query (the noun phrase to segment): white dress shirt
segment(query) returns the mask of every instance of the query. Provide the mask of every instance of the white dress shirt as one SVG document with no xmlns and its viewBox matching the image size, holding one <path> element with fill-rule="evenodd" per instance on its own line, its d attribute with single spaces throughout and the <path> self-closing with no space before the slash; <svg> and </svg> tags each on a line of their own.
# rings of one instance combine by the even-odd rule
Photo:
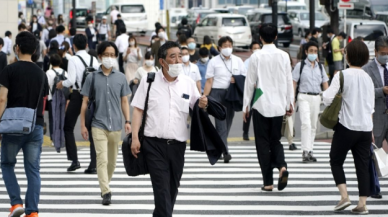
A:
<svg viewBox="0 0 388 217">
<path fill-rule="evenodd" d="M 125 33 L 124 33 L 117 37 L 117 38 L 115 42 L 116 46 L 118 47 L 119 53 L 124 53 L 124 52 L 127 48 L 129 45 L 129 36 Z"/>
<path fill-rule="evenodd" d="M 3 42 L 4 40 L 4 44 L 1 50 L 2 51 L 8 55 L 11 54 L 12 46 L 12 41 L 7 35 L 5 38 L 4 36 Z"/>
<path fill-rule="evenodd" d="M 49 90 L 48 100 L 52 100 L 52 93 L 54 82 L 54 78 L 56 77 L 56 73 L 51 69 L 47 71 L 46 74 L 48 80 Z M 58 74 L 63 75 L 61 74 L 65 73 L 65 77 L 69 76 L 68 75 L 68 73 L 64 70 L 60 68 L 55 68 L 55 70 Z"/>
<path fill-rule="evenodd" d="M 117 10 L 112 10 L 110 14 L 112 22 L 113 23 L 117 20 L 117 16 L 119 13 L 119 11 Z"/>
<path fill-rule="evenodd" d="M 244 62 L 244 65 L 247 72 L 249 68 L 250 58 L 251 57 L 247 58 Z"/>
<path fill-rule="evenodd" d="M 192 79 L 182 73 L 178 76 L 176 80 L 172 82 L 167 81 L 162 72 L 163 71 L 158 71 L 152 84 L 149 97 L 147 116 L 144 133 L 145 136 L 150 137 L 155 137 L 163 139 L 173 139 L 184 142 L 189 138 L 189 133 L 187 129 L 187 118 L 189 114 L 189 108 L 192 108 L 196 102 L 200 97 L 200 93 L 199 93 L 195 83 Z M 141 81 L 133 100 L 131 104 L 132 106 L 143 110 L 148 87 L 147 76 L 144 76 Z"/>
<path fill-rule="evenodd" d="M 343 70 L 344 82 L 342 97 L 342 104 L 339 116 L 339 121 L 342 125 L 350 130 L 368 132 L 372 131 L 373 127 L 372 114 L 374 113 L 375 101 L 375 91 L 373 82 L 371 78 L 364 70 L 349 68 L 350 69 Z M 340 73 L 336 73 L 328 89 L 323 92 L 323 101 L 326 106 L 329 106 L 340 89 Z"/>
<path fill-rule="evenodd" d="M 206 79 L 213 78 L 213 81 L 212 88 L 219 89 L 225 89 L 229 88 L 232 75 L 241 75 L 246 76 L 246 70 L 243 62 L 240 57 L 238 57 L 232 54 L 230 58 L 227 60 L 220 54 L 213 58 L 209 61 L 206 73 Z"/>
<path fill-rule="evenodd" d="M 46 21 L 44 17 L 45 16 L 38 16 L 37 19 L 39 24 L 44 25 L 46 25 Z"/>
<path fill-rule="evenodd" d="M 63 34 L 58 34 L 57 36 L 50 40 L 53 41 L 54 41 L 54 40 L 58 42 L 59 46 L 60 48 L 62 44 L 64 41 L 65 41 L 69 43 L 70 47 L 72 47 L 72 45 L 68 37 L 67 39 Z"/>
<path fill-rule="evenodd" d="M 97 35 L 95 30 L 93 26 L 92 28 L 89 27 L 91 34 L 94 35 L 92 39 L 93 42 L 96 42 L 97 40 Z"/>
<path fill-rule="evenodd" d="M 201 80 L 202 78 L 200 74 L 199 69 L 197 65 L 190 62 L 189 61 L 189 65 L 187 67 L 184 63 L 183 66 L 183 73 L 187 76 L 191 78 L 192 80 L 196 82 Z"/>
<path fill-rule="evenodd" d="M 381 63 L 378 62 L 376 58 L 375 57 L 375 61 L 377 65 L 377 67 L 379 70 L 381 78 L 382 84 L 384 86 L 388 86 L 388 84 L 385 84 L 384 81 L 385 81 L 384 76 L 384 68 L 381 64 Z M 386 66 L 387 70 L 388 68 L 388 63 Z"/>
<path fill-rule="evenodd" d="M 256 109 L 259 113 L 265 117 L 276 117 L 285 115 L 286 111 L 290 109 L 289 107 L 294 101 L 294 91 L 292 79 L 291 66 L 289 55 L 285 52 L 275 47 L 275 45 L 272 44 L 268 45 L 264 45 L 262 49 L 252 54 L 245 82 L 244 93 L 244 104 L 243 111 L 246 111 L 246 107 L 250 109 L 251 100 L 255 90 L 255 84 L 261 89 L 263 93 L 253 105 L 253 109 Z"/>
<path fill-rule="evenodd" d="M 68 60 L 68 75 L 67 80 L 63 81 L 63 86 L 68 87 L 73 86 L 73 90 L 77 90 L 77 88 L 75 84 L 77 81 L 78 87 L 82 88 L 81 84 L 85 67 L 81 60 L 75 55 L 79 55 L 85 62 L 89 67 L 90 62 L 90 58 L 93 57 L 87 53 L 86 50 L 80 50 L 73 56 Z M 93 68 L 98 69 L 100 65 L 98 61 L 94 56 L 93 58 Z"/>
</svg>

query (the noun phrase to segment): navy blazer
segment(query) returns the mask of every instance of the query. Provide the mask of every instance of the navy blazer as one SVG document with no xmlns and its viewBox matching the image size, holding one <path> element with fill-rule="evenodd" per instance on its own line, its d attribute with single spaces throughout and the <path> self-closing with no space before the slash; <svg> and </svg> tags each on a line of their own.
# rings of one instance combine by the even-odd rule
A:
<svg viewBox="0 0 388 217">
<path fill-rule="evenodd" d="M 225 97 L 225 100 L 230 102 L 232 104 L 233 108 L 233 110 L 237 112 L 242 111 L 243 105 L 244 90 L 245 80 L 245 76 L 241 75 L 233 75 L 234 79 L 235 79 L 235 83 L 231 83 L 228 89 L 227 93 Z"/>
</svg>

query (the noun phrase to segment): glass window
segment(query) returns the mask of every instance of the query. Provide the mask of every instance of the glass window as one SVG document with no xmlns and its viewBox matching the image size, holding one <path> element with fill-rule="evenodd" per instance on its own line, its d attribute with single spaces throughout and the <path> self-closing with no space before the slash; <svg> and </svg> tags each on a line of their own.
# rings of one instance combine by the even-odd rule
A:
<svg viewBox="0 0 388 217">
<path fill-rule="evenodd" d="M 225 0 L 218 0 L 218 4 L 223 5 L 221 4 L 225 4 Z"/>
<path fill-rule="evenodd" d="M 370 7 L 366 7 L 365 10 L 365 15 L 371 17 L 372 15 L 372 13 Z"/>
<path fill-rule="evenodd" d="M 144 7 L 143 5 L 123 5 L 121 8 L 121 13 L 143 13 L 145 12 Z"/>
<path fill-rule="evenodd" d="M 371 8 L 375 13 L 378 12 L 384 12 L 388 11 L 388 4 L 383 4 L 385 5 L 372 5 Z"/>
<path fill-rule="evenodd" d="M 225 26 L 247 26 L 247 22 L 246 22 L 245 18 L 223 18 L 222 21 L 222 25 Z"/>
<path fill-rule="evenodd" d="M 205 18 L 201 23 L 202 26 L 207 26 L 208 24 L 208 18 Z"/>
<path fill-rule="evenodd" d="M 286 16 L 288 15 L 278 15 L 278 26 L 280 26 L 286 24 L 290 24 L 290 21 L 288 17 Z M 267 15 L 263 15 L 263 23 L 272 23 L 272 14 L 265 14 Z"/>
<path fill-rule="evenodd" d="M 88 14 L 86 9 L 77 9 L 76 12 L 76 17 L 78 17 L 87 16 Z"/>
<path fill-rule="evenodd" d="M 354 38 L 356 38 L 360 36 L 364 38 L 364 41 L 375 41 L 378 37 L 383 36 L 385 36 L 387 33 L 384 25 L 355 25 L 354 28 Z"/>
<path fill-rule="evenodd" d="M 356 9 L 352 9 L 350 10 L 346 10 L 347 16 L 348 17 L 362 17 L 363 15 L 363 10 Z M 341 9 L 340 11 L 342 11 Z"/>
<path fill-rule="evenodd" d="M 208 18 L 208 21 L 207 26 L 217 26 L 217 18 Z"/>
<path fill-rule="evenodd" d="M 258 0 L 249 0 L 249 4 L 259 5 L 258 4 Z"/>
<path fill-rule="evenodd" d="M 238 13 L 243 15 L 247 14 L 248 11 L 254 9 L 253 7 L 251 8 L 240 8 L 238 9 Z"/>
<path fill-rule="evenodd" d="M 320 13 L 315 13 L 315 20 L 319 20 L 322 21 L 326 19 L 325 16 Z M 310 18 L 310 17 L 309 13 L 302 13 L 300 14 L 301 20 L 309 20 Z"/>
</svg>

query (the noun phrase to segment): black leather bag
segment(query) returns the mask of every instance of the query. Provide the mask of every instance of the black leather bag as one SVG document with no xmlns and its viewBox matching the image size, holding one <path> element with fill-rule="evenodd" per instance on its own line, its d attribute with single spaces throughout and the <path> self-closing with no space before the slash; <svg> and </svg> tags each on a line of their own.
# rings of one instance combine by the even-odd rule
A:
<svg viewBox="0 0 388 217">
<path fill-rule="evenodd" d="M 144 130 L 148 107 L 148 102 L 151 85 L 155 77 L 155 73 L 147 73 L 147 81 L 149 84 L 146 97 L 141 127 L 140 127 L 138 136 L 141 144 L 140 151 L 137 155 L 137 159 L 133 156 L 131 151 L 132 137 L 132 133 L 128 134 L 123 141 L 122 145 L 122 149 L 123 159 L 125 169 L 128 176 L 135 176 L 149 174 L 149 173 L 145 157 L 143 151 L 142 152 L 144 134 Z"/>
</svg>

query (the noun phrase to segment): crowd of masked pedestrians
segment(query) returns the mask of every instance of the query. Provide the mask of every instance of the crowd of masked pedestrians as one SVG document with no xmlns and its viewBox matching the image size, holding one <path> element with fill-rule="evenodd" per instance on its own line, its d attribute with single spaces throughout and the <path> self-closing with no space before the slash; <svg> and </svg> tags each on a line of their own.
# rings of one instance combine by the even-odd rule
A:
<svg viewBox="0 0 388 217">
<path fill-rule="evenodd" d="M 59 152 L 65 148 L 67 157 L 71 163 L 66 171 L 73 172 L 81 168 L 78 157 L 75 133 L 81 133 L 82 137 L 90 142 L 90 162 L 84 174 L 97 174 L 103 205 L 111 205 L 113 194 L 109 186 L 115 170 L 122 130 L 127 134 L 132 133 L 131 150 L 134 158 L 143 153 L 148 167 L 153 188 L 155 208 L 152 216 L 172 216 L 184 167 L 184 157 L 191 123 L 200 111 L 216 116 L 213 128 L 220 145 L 218 160 L 228 163 L 233 163 L 227 140 L 236 112 L 243 111 L 243 140 L 249 140 L 249 126 L 252 121 L 258 159 L 263 179 L 261 191 L 272 192 L 275 187 L 280 191 L 286 188 L 290 177 L 283 147 L 280 140 L 283 135 L 287 138 L 290 151 L 298 149 L 293 141 L 295 112 L 300 112 L 302 162 L 311 163 L 319 161 L 314 155 L 314 143 L 322 102 L 329 107 L 338 93 L 342 93 L 342 103 L 330 150 L 330 165 L 334 180 L 341 196 L 333 211 L 342 211 L 351 205 L 347 190 L 343 166 L 348 152 L 352 151 L 358 181 L 359 201 L 351 212 L 357 214 L 368 214 L 366 203 L 367 197 L 382 198 L 381 192 L 370 193 L 369 164 L 372 141 L 380 149 L 388 133 L 387 109 L 388 105 L 388 37 L 384 36 L 378 38 L 375 43 L 375 58 L 369 60 L 369 50 L 361 39 L 354 40 L 345 47 L 340 49 L 340 41 L 347 37 L 343 32 L 337 35 L 331 30 L 327 30 L 329 41 L 319 45 L 320 31 L 313 31 L 302 43 L 296 65 L 288 53 L 276 47 L 277 27 L 272 24 L 264 24 L 260 29 L 260 42 L 252 42 L 250 48 L 251 56 L 245 61 L 234 54 L 234 40 L 228 36 L 221 37 L 215 45 L 207 35 L 202 43 L 193 39 L 191 29 L 184 18 L 177 33 L 177 41 L 170 41 L 163 26 L 157 23 L 146 50 L 142 50 L 135 37 L 127 34 L 127 30 L 118 13 L 111 13 L 113 23 L 107 23 L 106 16 L 98 26 L 89 21 L 84 34 L 77 34 L 76 29 L 66 27 L 60 17 L 55 21 L 42 17 L 38 11 L 28 26 L 20 14 L 18 32 L 12 45 L 13 34 L 7 30 L 4 39 L 0 38 L 0 113 L 11 107 L 26 107 L 36 110 L 36 126 L 30 134 L 22 135 L 3 134 L 1 150 L 1 166 L 4 182 L 10 198 L 10 216 L 19 216 L 25 213 L 27 217 L 37 217 L 41 183 L 39 169 L 45 124 L 44 111 L 49 112 L 48 129 L 52 145 Z M 17 154 L 21 149 L 24 153 L 26 174 L 28 183 L 24 206 L 14 170 Z M 320 50 L 327 50 L 326 64 L 320 56 Z M 274 184 L 274 168 L 278 168 L 278 177 Z M 216 105 L 220 105 L 222 112 L 214 112 Z M 93 117 L 89 117 L 91 104 L 94 108 Z M 80 130 L 75 127 L 79 118 L 81 122 Z M 191 129 L 191 138 L 198 132 Z M 325 69 L 325 64 L 330 69 L 328 74 Z M 131 119 L 130 106 L 134 111 Z"/>
</svg>

